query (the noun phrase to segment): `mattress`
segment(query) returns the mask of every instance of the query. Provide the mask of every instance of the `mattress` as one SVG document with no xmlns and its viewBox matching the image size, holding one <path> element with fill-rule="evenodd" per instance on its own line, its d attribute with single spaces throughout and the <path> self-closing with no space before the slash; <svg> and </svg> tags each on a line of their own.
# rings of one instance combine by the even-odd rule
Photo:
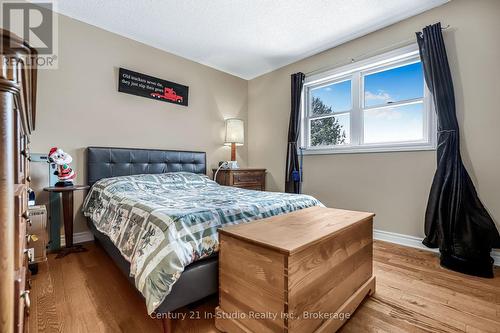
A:
<svg viewBox="0 0 500 333">
<path fill-rule="evenodd" d="M 149 314 L 154 312 L 170 292 L 186 266 L 200 259 L 208 257 L 217 252 L 219 246 L 217 229 L 224 226 L 252 221 L 322 204 L 312 196 L 270 192 L 254 191 L 219 185 L 203 175 L 183 172 L 172 173 L 135 175 L 102 179 L 93 185 L 84 202 L 83 212 L 91 221 L 97 230 L 108 237 L 120 252 L 123 258 L 130 263 L 130 274 L 136 287 L 144 296 Z"/>
</svg>

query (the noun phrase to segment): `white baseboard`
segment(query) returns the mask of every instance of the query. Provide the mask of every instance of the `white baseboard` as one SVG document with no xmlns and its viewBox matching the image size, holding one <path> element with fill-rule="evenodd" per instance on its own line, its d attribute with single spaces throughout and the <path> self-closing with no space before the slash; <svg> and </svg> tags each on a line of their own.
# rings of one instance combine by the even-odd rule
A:
<svg viewBox="0 0 500 333">
<path fill-rule="evenodd" d="M 74 233 L 73 236 L 73 242 L 74 244 L 92 241 L 94 240 L 94 237 L 91 231 L 85 231 L 83 232 Z M 65 236 L 63 235 L 62 234 L 60 240 L 61 246 L 65 246 Z"/>
<path fill-rule="evenodd" d="M 423 239 L 418 237 L 401 234 L 380 230 L 374 229 L 374 239 L 388 242 L 402 245 L 423 250 L 429 251 L 437 253 L 440 251 L 437 249 L 433 249 L 429 248 L 422 244 Z M 500 266 L 500 251 L 495 251 L 495 250 L 491 252 L 491 256 L 494 260 L 494 266 Z"/>
</svg>

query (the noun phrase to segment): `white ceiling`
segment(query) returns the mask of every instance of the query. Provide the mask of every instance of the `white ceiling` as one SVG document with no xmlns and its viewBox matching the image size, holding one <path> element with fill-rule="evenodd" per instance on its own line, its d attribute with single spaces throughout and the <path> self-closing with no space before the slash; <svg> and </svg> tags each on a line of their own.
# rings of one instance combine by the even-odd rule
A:
<svg viewBox="0 0 500 333">
<path fill-rule="evenodd" d="M 237 76 L 246 79 L 250 79 L 381 28 L 445 3 L 450 0 L 176 0 L 58 0 L 56 11 L 79 20 Z"/>
</svg>

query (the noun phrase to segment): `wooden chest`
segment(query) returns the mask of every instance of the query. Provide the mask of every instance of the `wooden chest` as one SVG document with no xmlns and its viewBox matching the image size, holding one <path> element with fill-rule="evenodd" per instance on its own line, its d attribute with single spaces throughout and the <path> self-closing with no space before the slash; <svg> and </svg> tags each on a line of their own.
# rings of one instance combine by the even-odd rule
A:
<svg viewBox="0 0 500 333">
<path fill-rule="evenodd" d="M 335 332 L 349 317 L 366 295 L 374 293 L 375 287 L 375 278 L 372 273 L 372 251 L 373 241 L 372 222 L 374 214 L 368 213 L 318 207 L 312 207 L 291 213 L 235 226 L 224 228 L 219 231 L 220 240 L 219 269 L 219 304 L 216 317 L 216 327 L 223 332 L 329 332 Z"/>
</svg>

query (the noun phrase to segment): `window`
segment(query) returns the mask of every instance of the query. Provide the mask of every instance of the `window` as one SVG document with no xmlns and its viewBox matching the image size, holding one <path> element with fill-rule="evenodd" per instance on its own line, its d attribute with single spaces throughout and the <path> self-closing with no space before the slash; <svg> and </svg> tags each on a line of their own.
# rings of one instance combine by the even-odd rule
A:
<svg viewBox="0 0 500 333">
<path fill-rule="evenodd" d="M 305 153 L 330 153 L 413 150 L 435 149 L 436 125 L 430 95 L 424 83 L 423 70 L 416 44 L 407 47 L 323 73 L 306 77 L 303 96 L 301 146 L 305 148 Z"/>
</svg>

